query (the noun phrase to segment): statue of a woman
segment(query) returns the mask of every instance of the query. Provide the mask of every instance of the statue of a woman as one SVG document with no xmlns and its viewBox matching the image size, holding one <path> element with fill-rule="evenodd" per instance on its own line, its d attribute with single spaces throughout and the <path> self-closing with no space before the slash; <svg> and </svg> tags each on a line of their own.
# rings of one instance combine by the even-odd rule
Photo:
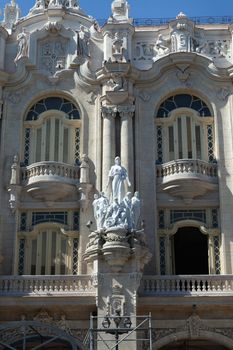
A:
<svg viewBox="0 0 233 350">
<path fill-rule="evenodd" d="M 29 50 L 28 43 L 28 37 L 26 33 L 24 27 L 22 32 L 17 36 L 18 44 L 18 52 L 16 57 L 14 61 L 17 62 L 20 58 L 24 57 L 28 57 L 28 48 Z"/>
<path fill-rule="evenodd" d="M 89 57 L 90 56 L 89 51 L 89 33 L 85 31 L 85 29 L 83 25 L 82 27 L 81 25 L 80 30 L 77 35 L 77 56 Z"/>
<path fill-rule="evenodd" d="M 129 180 L 127 170 L 123 167 L 121 165 L 121 161 L 120 157 L 116 157 L 115 159 L 115 163 L 111 168 L 109 172 L 109 180 L 107 185 L 107 189 L 111 182 L 112 186 L 112 200 L 117 199 L 119 204 L 120 204 L 125 196 L 126 191 L 125 190 L 125 180 L 130 188 L 131 184 Z"/>
</svg>

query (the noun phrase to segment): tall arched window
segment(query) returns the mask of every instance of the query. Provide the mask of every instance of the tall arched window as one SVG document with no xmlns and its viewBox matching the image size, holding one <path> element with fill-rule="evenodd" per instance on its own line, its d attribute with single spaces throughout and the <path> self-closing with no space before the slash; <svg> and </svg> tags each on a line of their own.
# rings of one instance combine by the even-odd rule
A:
<svg viewBox="0 0 233 350">
<path fill-rule="evenodd" d="M 168 98 L 161 104 L 156 115 L 157 161 L 159 163 L 165 163 L 177 159 L 200 159 L 210 162 L 214 162 L 214 147 L 213 124 L 213 117 L 205 102 L 196 96 L 185 94 L 179 94 Z"/>
<path fill-rule="evenodd" d="M 42 161 L 52 161 L 73 164 L 79 163 L 80 155 L 80 115 L 78 110 L 75 105 L 66 99 L 58 97 L 49 97 L 41 100 L 31 107 L 27 114 L 24 124 L 25 131 L 24 138 L 24 163 L 27 165 Z"/>
</svg>

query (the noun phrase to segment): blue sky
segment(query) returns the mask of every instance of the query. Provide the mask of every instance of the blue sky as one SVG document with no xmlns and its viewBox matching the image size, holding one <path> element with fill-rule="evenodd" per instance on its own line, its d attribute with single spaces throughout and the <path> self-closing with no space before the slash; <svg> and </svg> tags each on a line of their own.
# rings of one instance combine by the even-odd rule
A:
<svg viewBox="0 0 233 350">
<path fill-rule="evenodd" d="M 145 18 L 149 17 L 156 18 L 174 17 L 181 11 L 192 17 L 195 16 L 224 16 L 229 15 L 233 16 L 233 0 L 160 0 L 162 1 L 154 0 L 129 0 L 131 8 L 131 17 L 136 18 Z M 112 0 L 80 0 L 80 5 L 86 13 L 96 18 L 108 18 L 110 14 Z M 22 15 L 27 14 L 28 10 L 35 4 L 35 0 L 16 0 L 22 9 Z M 4 5 L 11 0 L 0 0 L 0 8 L 3 9 Z"/>
</svg>

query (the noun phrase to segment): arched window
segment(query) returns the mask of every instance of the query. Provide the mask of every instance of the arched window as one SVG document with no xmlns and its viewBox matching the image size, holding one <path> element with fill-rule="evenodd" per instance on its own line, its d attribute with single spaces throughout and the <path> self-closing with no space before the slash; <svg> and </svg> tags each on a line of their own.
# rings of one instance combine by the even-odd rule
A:
<svg viewBox="0 0 233 350">
<path fill-rule="evenodd" d="M 18 237 L 19 235 L 18 252 L 18 269 L 17 273 L 21 275 L 76 275 L 78 271 L 78 259 L 79 237 L 79 212 L 67 211 L 43 211 L 33 212 L 29 211 L 27 212 L 21 213 L 20 219 Z"/>
<path fill-rule="evenodd" d="M 42 161 L 51 161 L 72 164 L 78 163 L 80 158 L 80 115 L 78 110 L 75 105 L 66 99 L 58 97 L 49 97 L 41 100 L 31 107 L 26 116 L 24 124 L 25 131 L 24 138 L 24 163 L 27 165 Z"/>
<path fill-rule="evenodd" d="M 165 163 L 177 159 L 200 159 L 210 162 L 214 162 L 214 150 L 213 127 L 213 117 L 205 102 L 196 96 L 184 94 L 179 94 L 168 98 L 159 107 L 156 117 L 157 161 L 159 163 Z"/>
</svg>

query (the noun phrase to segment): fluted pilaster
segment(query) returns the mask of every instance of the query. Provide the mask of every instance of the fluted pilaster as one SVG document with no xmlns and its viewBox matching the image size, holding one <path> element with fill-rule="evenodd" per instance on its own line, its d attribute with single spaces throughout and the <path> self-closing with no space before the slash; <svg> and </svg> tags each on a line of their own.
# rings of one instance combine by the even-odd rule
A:
<svg viewBox="0 0 233 350">
<path fill-rule="evenodd" d="M 102 189 L 106 189 L 105 188 L 108 182 L 108 175 L 109 171 L 114 159 L 115 155 L 115 119 L 117 112 L 117 107 L 115 106 L 104 106 L 103 108 L 102 106 L 103 128 L 103 148 L 102 169 Z"/>
<path fill-rule="evenodd" d="M 118 109 L 119 114 L 121 118 L 121 157 L 122 163 L 127 170 L 128 172 L 129 178 L 133 186 L 134 172 L 134 151 L 133 147 L 134 143 L 133 138 L 133 121 L 132 119 L 134 114 L 135 108 L 135 106 L 131 105 L 128 105 L 124 106 L 119 106 Z"/>
</svg>

